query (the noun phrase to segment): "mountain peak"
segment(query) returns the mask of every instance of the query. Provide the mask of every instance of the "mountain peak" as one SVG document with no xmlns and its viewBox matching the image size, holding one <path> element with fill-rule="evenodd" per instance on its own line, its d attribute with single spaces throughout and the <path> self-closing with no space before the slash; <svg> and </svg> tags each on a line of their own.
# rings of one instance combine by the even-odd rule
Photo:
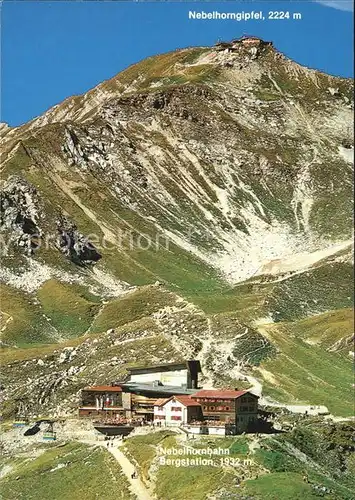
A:
<svg viewBox="0 0 355 500">
<path fill-rule="evenodd" d="M 274 50 L 271 43 L 250 36 L 229 42 L 218 42 L 216 46 L 187 48 L 148 58 L 132 66 L 83 95 L 70 98 L 30 123 L 7 134 L 6 141 L 30 158 L 41 172 L 49 165 L 54 165 L 58 173 L 47 172 L 52 182 L 86 213 L 85 227 L 98 226 L 113 244 L 120 246 L 120 240 L 115 233 L 116 218 L 108 222 L 111 209 L 107 207 L 99 217 L 82 201 L 78 193 L 83 188 L 82 197 L 100 179 L 100 192 L 117 210 L 132 211 L 139 227 L 146 224 L 152 234 L 161 234 L 173 245 L 201 260 L 233 284 L 264 272 L 270 263 L 281 259 L 276 268 L 297 270 L 305 251 L 310 254 L 309 262 L 314 262 L 318 255 L 329 255 L 350 237 L 347 187 L 342 180 L 348 177 L 352 150 L 342 147 L 349 144 L 352 118 L 351 81 L 313 71 L 288 60 Z M 343 202 L 336 211 L 331 208 L 334 202 L 323 195 L 330 185 Z M 7 158 L 13 164 L 13 155 L 9 146 Z M 62 180 L 68 170 L 70 181 Z M 95 208 L 103 202 L 97 198 Z"/>
<path fill-rule="evenodd" d="M 83 95 L 70 98 L 22 128 L 10 130 L 5 137 L 6 151 L 2 158 L 2 194 L 0 206 L 0 226 L 4 252 L 1 271 L 3 315 L 2 342 L 51 342 L 78 335 L 105 331 L 101 353 L 93 354 L 92 372 L 82 372 L 97 381 L 98 368 L 106 378 L 113 365 L 99 364 L 109 349 L 120 349 L 129 363 L 141 358 L 120 348 L 127 338 L 154 339 L 148 355 L 153 360 L 167 338 L 189 359 L 200 359 L 216 373 L 227 373 L 234 379 L 234 368 L 276 356 L 283 371 L 290 352 L 296 351 L 299 382 L 315 359 L 323 364 L 323 350 L 314 358 L 309 344 L 288 344 L 295 336 L 296 329 L 284 330 L 286 322 L 299 320 L 300 334 L 314 343 L 309 331 L 329 330 L 318 316 L 331 311 L 335 333 L 327 333 L 325 347 L 346 353 L 350 340 L 350 314 L 342 312 L 352 305 L 351 237 L 352 233 L 352 82 L 305 68 L 280 55 L 269 43 L 243 39 L 223 45 L 183 49 L 144 59 Z M 332 372 L 326 382 L 333 389 L 328 400 L 338 408 L 344 399 L 339 387 L 351 377 L 350 363 L 335 386 Z M 287 382 L 277 370 L 273 386 L 300 393 L 291 381 L 296 364 L 290 361 Z M 28 389 L 28 372 L 24 371 L 23 385 L 37 403 L 43 391 L 43 378 L 37 378 L 39 393 Z M 58 375 L 49 356 L 46 362 L 49 374 Z M 82 359 L 87 358 L 88 335 L 83 342 Z M 278 346 L 287 345 L 287 356 L 279 355 Z M 327 374 L 330 364 L 327 358 L 322 369 Z M 145 288 L 140 287 L 158 282 L 165 285 Z M 115 327 L 118 345 L 110 331 Z M 128 291 L 138 286 L 137 295 Z"/>
<path fill-rule="evenodd" d="M 110 79 L 103 82 L 84 94 L 69 97 L 61 103 L 54 106 L 41 116 L 18 128 L 24 132 L 51 123 L 68 121 L 85 122 L 91 119 L 97 110 L 111 99 L 143 92 L 158 92 L 184 85 L 202 84 L 214 88 L 224 86 L 236 87 L 241 91 L 259 88 L 272 80 L 289 94 L 312 99 L 312 94 L 316 95 L 314 88 L 321 87 L 339 89 L 339 84 L 344 92 L 339 92 L 351 101 L 352 91 L 346 79 L 333 77 L 312 69 L 308 69 L 285 57 L 282 53 L 275 49 L 271 41 L 265 41 L 255 36 L 246 35 L 230 41 L 217 41 L 213 46 L 203 47 L 191 47 L 179 49 L 166 53 L 149 57 L 130 66 Z M 12 139 L 11 131 L 7 138 Z"/>
</svg>

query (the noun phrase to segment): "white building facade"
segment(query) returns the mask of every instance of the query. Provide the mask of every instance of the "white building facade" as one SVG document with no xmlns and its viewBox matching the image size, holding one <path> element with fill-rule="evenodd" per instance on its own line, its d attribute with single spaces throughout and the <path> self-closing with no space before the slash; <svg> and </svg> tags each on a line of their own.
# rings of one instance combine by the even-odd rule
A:
<svg viewBox="0 0 355 500">
<path fill-rule="evenodd" d="M 168 426 L 180 426 L 201 418 L 201 406 L 192 400 L 187 396 L 174 396 L 167 399 L 161 399 L 157 400 L 154 406 L 154 421 L 157 425 Z"/>
</svg>

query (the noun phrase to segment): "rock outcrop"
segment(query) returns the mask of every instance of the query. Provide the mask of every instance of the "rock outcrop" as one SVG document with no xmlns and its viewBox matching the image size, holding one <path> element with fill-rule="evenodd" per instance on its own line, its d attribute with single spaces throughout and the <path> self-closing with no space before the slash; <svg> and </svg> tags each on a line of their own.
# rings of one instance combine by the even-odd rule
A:
<svg viewBox="0 0 355 500">
<path fill-rule="evenodd" d="M 69 220 L 62 216 L 57 221 L 57 230 L 58 232 L 57 245 L 61 252 L 76 264 L 81 265 L 96 262 L 102 257 L 95 248 L 85 236 L 78 231 L 76 225 L 69 221 Z"/>
<path fill-rule="evenodd" d="M 5 182 L 1 192 L 0 205 L 0 229 L 9 240 L 6 245 L 11 241 L 17 246 L 23 249 L 27 255 L 32 255 L 35 250 L 38 246 L 42 231 L 39 226 L 40 220 L 39 203 L 37 190 L 31 184 L 21 177 L 15 176 L 10 176 Z"/>
</svg>

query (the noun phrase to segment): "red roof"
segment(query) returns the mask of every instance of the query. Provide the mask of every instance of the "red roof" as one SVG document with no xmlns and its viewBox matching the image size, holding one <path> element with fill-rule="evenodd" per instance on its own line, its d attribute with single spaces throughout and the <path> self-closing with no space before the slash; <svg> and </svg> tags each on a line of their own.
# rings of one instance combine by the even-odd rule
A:
<svg viewBox="0 0 355 500">
<path fill-rule="evenodd" d="M 174 396 L 175 400 L 176 400 L 182 404 L 187 407 L 190 406 L 200 406 L 200 404 L 194 401 L 189 397 L 191 396 L 177 395 L 179 396 Z"/>
<path fill-rule="evenodd" d="M 122 388 L 120 386 L 102 385 L 100 386 L 93 386 L 85 388 L 84 390 L 88 391 L 107 392 L 122 392 Z"/>
<path fill-rule="evenodd" d="M 213 398 L 213 399 L 217 398 L 222 399 L 236 399 L 245 394 L 249 392 L 247 391 L 224 390 L 201 390 L 190 396 L 193 398 Z"/>
<path fill-rule="evenodd" d="M 174 399 L 186 407 L 191 406 L 200 406 L 200 404 L 194 401 L 189 397 L 191 396 L 183 395 L 176 395 L 178 396 L 173 396 L 169 398 L 159 398 L 159 399 L 155 401 L 154 406 L 163 406 L 168 402 Z"/>
</svg>

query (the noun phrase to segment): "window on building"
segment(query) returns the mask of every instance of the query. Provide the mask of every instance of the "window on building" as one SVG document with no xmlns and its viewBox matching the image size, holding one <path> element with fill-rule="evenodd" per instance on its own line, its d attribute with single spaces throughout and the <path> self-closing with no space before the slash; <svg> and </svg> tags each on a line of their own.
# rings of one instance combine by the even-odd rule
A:
<svg viewBox="0 0 355 500">
<path fill-rule="evenodd" d="M 171 416 L 171 420 L 181 420 L 181 416 Z"/>
<path fill-rule="evenodd" d="M 207 410 L 208 407 L 207 406 L 203 406 L 203 409 L 206 410 Z"/>
<path fill-rule="evenodd" d="M 228 406 L 226 406 L 225 409 L 226 411 L 230 411 L 230 407 Z"/>
<path fill-rule="evenodd" d="M 254 406 L 249 406 L 249 412 L 253 412 L 255 410 Z"/>
</svg>

